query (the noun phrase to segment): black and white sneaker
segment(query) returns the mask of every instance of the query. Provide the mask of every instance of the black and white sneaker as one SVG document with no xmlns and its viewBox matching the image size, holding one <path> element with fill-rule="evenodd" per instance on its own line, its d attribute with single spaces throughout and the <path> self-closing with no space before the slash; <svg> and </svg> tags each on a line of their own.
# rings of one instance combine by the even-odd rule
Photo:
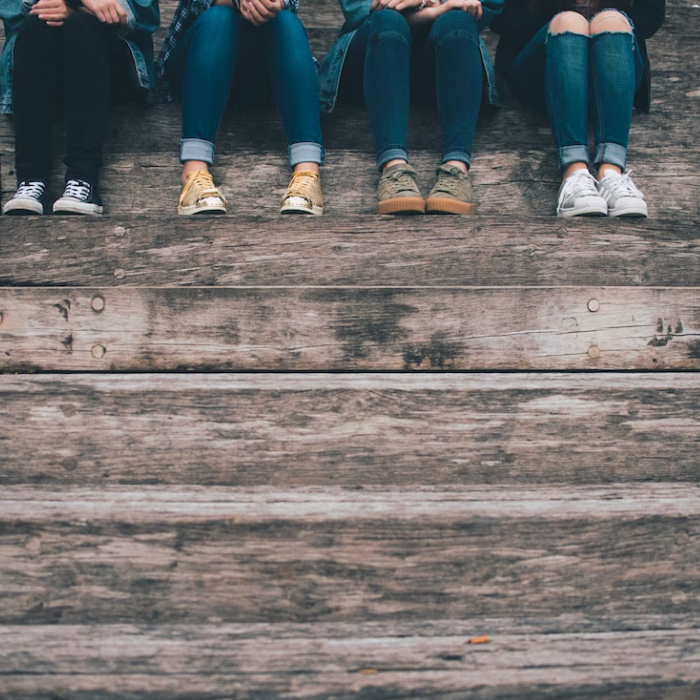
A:
<svg viewBox="0 0 700 700">
<path fill-rule="evenodd" d="M 64 192 L 61 198 L 54 203 L 53 208 L 53 213 L 100 215 L 103 211 L 102 201 L 95 187 L 87 181 L 78 179 L 69 179 L 66 183 Z"/>
<path fill-rule="evenodd" d="M 19 185 L 14 197 L 7 202 L 3 208 L 3 213 L 7 215 L 29 215 L 33 214 L 40 215 L 44 214 L 44 206 L 46 194 L 46 186 L 44 182 L 40 181 L 23 181 Z"/>
</svg>

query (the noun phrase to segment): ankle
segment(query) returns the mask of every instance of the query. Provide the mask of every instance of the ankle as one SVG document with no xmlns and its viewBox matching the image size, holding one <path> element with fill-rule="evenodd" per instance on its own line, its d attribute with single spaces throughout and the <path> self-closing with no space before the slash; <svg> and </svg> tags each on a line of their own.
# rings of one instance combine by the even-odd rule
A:
<svg viewBox="0 0 700 700">
<path fill-rule="evenodd" d="M 408 161 L 404 159 L 392 159 L 386 163 L 382 166 L 381 171 L 383 173 L 389 168 L 398 165 L 408 165 Z"/>
<path fill-rule="evenodd" d="M 622 175 L 622 170 L 618 165 L 608 164 L 604 163 L 599 166 L 598 171 L 598 179 L 601 180 L 609 174 L 618 175 Z"/>
<path fill-rule="evenodd" d="M 309 172 L 313 172 L 320 175 L 320 168 L 318 163 L 314 162 L 303 162 L 296 164 L 293 168 L 293 173 L 302 172 L 302 171 Z"/>
<path fill-rule="evenodd" d="M 562 174 L 562 179 L 565 180 L 572 175 L 577 171 L 582 170 L 588 170 L 588 165 L 584 162 L 575 162 L 565 167 Z"/>
<path fill-rule="evenodd" d="M 189 175 L 194 172 L 200 171 L 204 171 L 209 172 L 209 164 L 203 161 L 186 161 L 183 166 L 182 177 L 182 183 L 185 184 Z"/>
<path fill-rule="evenodd" d="M 463 174 L 468 175 L 468 167 L 466 163 L 462 161 L 456 160 L 450 160 L 443 163 L 444 166 L 453 167 L 457 167 Z"/>
</svg>

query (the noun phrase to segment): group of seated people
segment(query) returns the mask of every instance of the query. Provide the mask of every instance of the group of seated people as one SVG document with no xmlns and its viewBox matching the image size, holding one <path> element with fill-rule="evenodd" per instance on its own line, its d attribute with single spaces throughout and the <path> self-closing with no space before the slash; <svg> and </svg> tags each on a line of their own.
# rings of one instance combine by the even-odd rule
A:
<svg viewBox="0 0 700 700">
<path fill-rule="evenodd" d="M 66 132 L 65 189 L 51 209 L 60 214 L 102 214 L 98 175 L 113 101 L 138 96 L 147 100 L 180 98 L 182 108 L 182 189 L 176 209 L 182 216 L 225 213 L 229 204 L 211 176 L 217 132 L 229 99 L 239 100 L 262 84 L 274 99 L 287 138 L 291 180 L 281 203 L 281 213 L 323 214 L 323 200 L 319 169 L 325 157 L 319 115 L 349 102 L 364 102 L 372 129 L 378 170 L 377 209 L 378 214 L 429 213 L 471 215 L 475 208 L 469 173 L 476 123 L 482 103 L 498 104 L 494 70 L 479 32 L 488 26 L 499 35 L 495 68 L 523 106 L 548 114 L 563 176 L 556 207 L 558 216 L 648 216 L 644 197 L 626 172 L 627 148 L 633 110 L 650 111 L 650 73 L 645 41 L 663 24 L 666 0 L 475 0 L 339 0 L 345 21 L 336 42 L 317 69 L 304 27 L 297 14 L 299 0 L 181 0 L 156 61 L 151 38 L 160 20 L 157 0 L 1 0 L 0 13 L 5 25 L 5 42 L 0 59 L 0 112 L 14 115 L 18 191 L 3 207 L 3 214 L 45 214 L 49 205 L 47 187 L 51 166 L 51 125 L 57 108 L 65 110 Z M 441 130 L 442 150 L 432 190 L 424 199 L 409 161 L 407 137 L 410 104 L 418 102 L 436 105 Z M 589 120 L 593 122 L 595 142 L 591 157 L 588 141 Z"/>
</svg>

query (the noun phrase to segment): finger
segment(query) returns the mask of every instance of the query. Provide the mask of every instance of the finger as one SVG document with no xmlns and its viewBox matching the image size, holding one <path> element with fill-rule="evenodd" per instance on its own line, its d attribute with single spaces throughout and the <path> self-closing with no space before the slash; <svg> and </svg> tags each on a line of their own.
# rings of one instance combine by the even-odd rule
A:
<svg viewBox="0 0 700 700">
<path fill-rule="evenodd" d="M 260 0 L 252 0 L 252 5 L 256 11 L 263 21 L 269 20 L 274 17 L 274 13 L 269 10 Z"/>
<path fill-rule="evenodd" d="M 481 4 L 479 4 L 478 9 L 477 15 L 476 18 L 478 22 L 482 17 L 483 15 L 483 8 Z"/>
<path fill-rule="evenodd" d="M 46 24 L 47 26 L 57 28 L 63 26 L 64 22 L 62 21 L 47 21 Z"/>
</svg>

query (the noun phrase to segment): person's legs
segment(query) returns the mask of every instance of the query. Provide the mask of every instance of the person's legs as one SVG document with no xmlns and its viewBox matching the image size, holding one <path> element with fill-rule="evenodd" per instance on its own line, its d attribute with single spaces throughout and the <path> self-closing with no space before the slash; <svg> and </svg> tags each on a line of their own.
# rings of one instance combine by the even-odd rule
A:
<svg viewBox="0 0 700 700">
<path fill-rule="evenodd" d="M 51 168 L 51 127 L 59 80 L 60 48 L 62 29 L 49 27 L 38 18 L 32 17 L 27 19 L 19 30 L 14 49 L 13 94 L 13 106 L 15 129 L 15 150 L 17 182 L 41 181 L 47 183 Z"/>
<path fill-rule="evenodd" d="M 267 68 L 271 86 L 289 144 L 289 159 L 294 175 L 282 200 L 281 213 L 307 213 L 319 215 L 323 213 L 323 198 L 320 184 L 319 167 L 324 157 L 321 131 L 317 74 L 304 26 L 296 15 L 288 10 L 283 10 L 272 20 L 258 27 L 261 44 L 261 52 Z"/>
<path fill-rule="evenodd" d="M 200 14 L 176 47 L 166 65 L 166 70 L 171 81 L 180 87 L 182 102 L 182 138 L 180 146 L 180 160 L 184 164 L 183 181 L 188 172 L 188 162 L 201 163 L 206 170 L 214 161 L 216 135 L 227 104 L 238 58 L 244 51 L 243 43 L 252 45 L 254 38 L 251 24 L 245 32 L 243 25 L 248 23 L 230 7 L 214 6 Z"/>
<path fill-rule="evenodd" d="M 587 141 L 589 62 L 589 51 L 588 22 L 583 16 L 575 12 L 561 12 L 550 21 L 545 48 L 545 96 L 551 124 L 558 151 L 559 164 L 565 178 L 580 169 L 587 169 L 589 160 Z"/>
<path fill-rule="evenodd" d="M 633 184 L 627 175 L 622 175 L 626 165 L 627 149 L 635 92 L 642 79 L 643 67 L 641 60 L 635 56 L 635 40 L 629 20 L 621 13 L 615 10 L 606 10 L 595 16 L 590 24 L 591 46 L 591 79 L 594 104 L 596 147 L 595 162 L 598 166 L 599 188 L 608 205 L 610 216 L 646 216 L 647 208 L 642 194 Z"/>
<path fill-rule="evenodd" d="M 361 86 L 373 133 L 378 166 L 380 170 L 396 161 L 407 162 L 407 131 L 409 107 L 409 77 L 410 29 L 404 17 L 394 10 L 381 10 L 372 14 L 357 31 L 349 47 L 340 88 L 341 93 L 356 93 L 358 84 Z"/>
<path fill-rule="evenodd" d="M 254 28 L 232 9 L 224 6 L 212 6 L 198 16 L 176 47 L 165 67 L 171 82 L 181 87 L 182 109 L 182 139 L 180 145 L 180 159 L 183 164 L 182 180 L 183 186 L 178 205 L 178 212 L 183 215 L 206 213 L 226 213 L 226 201 L 223 195 L 214 185 L 209 169 L 214 161 L 216 135 L 228 101 L 237 60 L 255 41 Z"/>
<path fill-rule="evenodd" d="M 595 180 L 588 170 L 589 156 L 587 142 L 589 41 L 587 20 L 576 12 L 563 12 L 554 17 L 550 23 L 539 32 L 514 60 L 509 76 L 509 84 L 521 101 L 539 107 L 546 105 L 557 148 L 559 165 L 563 172 L 563 181 L 558 194 L 557 212 L 558 216 L 601 215 L 607 214 L 607 204 L 597 191 Z"/>
<path fill-rule="evenodd" d="M 410 101 L 409 88 L 410 30 L 405 17 L 393 10 L 381 10 L 372 14 L 357 31 L 349 46 L 340 87 L 340 99 L 363 94 L 373 133 L 378 167 L 381 173 L 378 189 L 378 214 L 423 213 L 426 206 L 417 184 L 416 173 L 408 163 L 407 141 L 408 114 Z"/>
<path fill-rule="evenodd" d="M 412 89 L 416 80 L 428 83 L 435 93 L 442 134 L 443 151 L 442 164 L 437 170 L 437 181 L 426 201 L 426 212 L 471 215 L 474 210 L 472 187 L 467 175 L 482 93 L 482 65 L 477 24 L 473 17 L 466 12 L 454 10 L 440 15 L 430 28 L 427 36 L 417 35 L 412 54 Z"/>
<path fill-rule="evenodd" d="M 111 109 L 110 66 L 112 55 L 119 50 L 120 39 L 113 28 L 100 22 L 95 16 L 85 13 L 75 13 L 67 18 L 62 29 L 62 81 L 64 92 L 67 131 L 66 180 L 81 179 L 97 185 L 98 174 L 101 163 L 102 149 L 107 133 Z"/>
</svg>

